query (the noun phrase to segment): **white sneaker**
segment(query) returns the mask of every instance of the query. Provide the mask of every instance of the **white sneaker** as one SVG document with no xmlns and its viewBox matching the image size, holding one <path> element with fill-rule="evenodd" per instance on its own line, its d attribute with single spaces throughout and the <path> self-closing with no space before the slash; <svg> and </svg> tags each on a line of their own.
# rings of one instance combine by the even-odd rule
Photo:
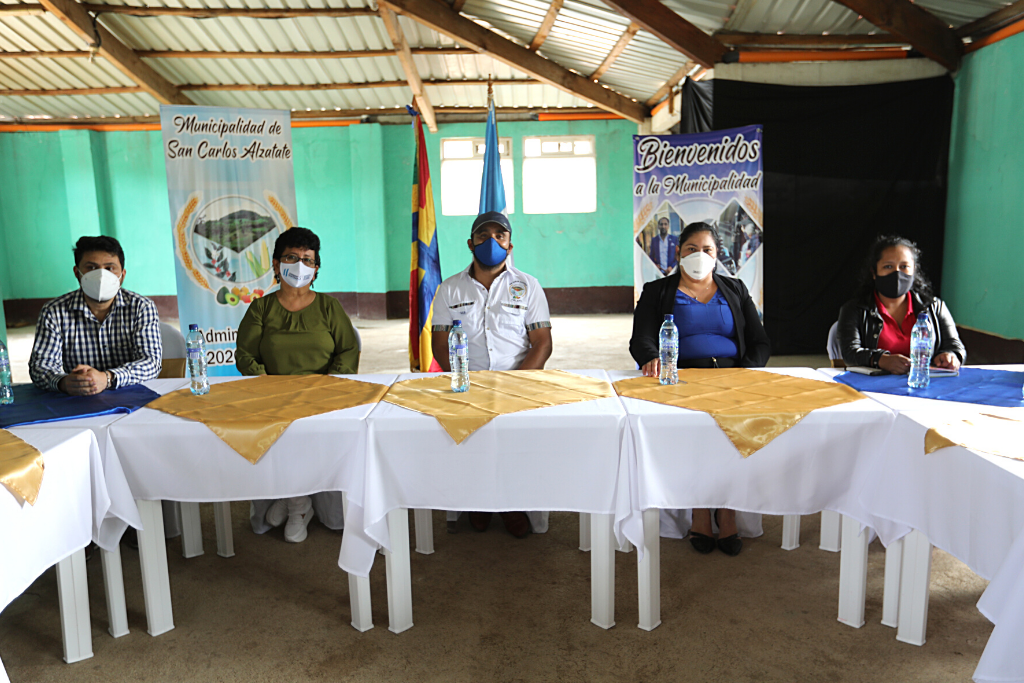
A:
<svg viewBox="0 0 1024 683">
<path fill-rule="evenodd" d="M 265 514 L 265 521 L 273 528 L 279 527 L 287 522 L 288 514 L 288 499 L 280 499 L 273 502 L 267 510 Z"/>
<path fill-rule="evenodd" d="M 310 496 L 287 499 L 288 517 L 284 532 L 285 541 L 296 543 L 304 541 L 307 536 L 307 528 L 314 515 Z"/>
</svg>

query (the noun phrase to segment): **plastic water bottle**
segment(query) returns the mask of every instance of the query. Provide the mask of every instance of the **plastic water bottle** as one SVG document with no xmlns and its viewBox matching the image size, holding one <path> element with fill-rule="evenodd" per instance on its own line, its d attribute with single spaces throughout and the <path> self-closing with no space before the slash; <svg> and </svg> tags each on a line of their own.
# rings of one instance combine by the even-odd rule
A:
<svg viewBox="0 0 1024 683">
<path fill-rule="evenodd" d="M 911 334 L 911 368 L 908 380 L 908 386 L 912 388 L 927 388 L 930 382 L 929 368 L 931 361 L 934 341 L 929 323 L 929 317 L 927 312 L 921 312 L 918 317 Z"/>
<path fill-rule="evenodd" d="M 451 373 L 451 391 L 458 393 L 467 392 L 469 388 L 468 363 L 468 342 L 467 335 L 461 325 L 461 320 L 455 320 L 449 335 L 449 354 Z"/>
<path fill-rule="evenodd" d="M 678 355 L 678 331 L 674 322 L 674 316 L 670 314 L 665 314 L 665 321 L 661 327 L 659 337 L 660 375 L 659 380 L 661 385 L 674 385 L 678 383 L 677 361 Z"/>
<path fill-rule="evenodd" d="M 197 324 L 189 324 L 189 333 L 186 339 L 188 373 L 190 381 L 190 389 L 193 395 L 206 395 L 209 391 L 209 383 L 207 375 L 207 368 L 205 346 L 203 336 Z"/>
<path fill-rule="evenodd" d="M 12 378 L 9 357 L 6 345 L 0 340 L 0 404 L 5 405 L 9 405 L 14 403 L 14 395 L 12 385 Z"/>
</svg>

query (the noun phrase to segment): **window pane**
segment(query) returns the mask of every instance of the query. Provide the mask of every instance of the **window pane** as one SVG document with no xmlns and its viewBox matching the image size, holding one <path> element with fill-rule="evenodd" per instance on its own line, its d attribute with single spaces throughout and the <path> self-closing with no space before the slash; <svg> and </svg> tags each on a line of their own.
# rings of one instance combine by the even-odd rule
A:
<svg viewBox="0 0 1024 683">
<path fill-rule="evenodd" d="M 556 141 L 543 141 L 541 147 L 542 145 L 542 152 L 545 154 L 554 154 L 558 153 L 559 149 L 559 143 Z"/>
<path fill-rule="evenodd" d="M 573 153 L 573 143 L 569 141 L 564 142 L 559 142 L 559 152 L 566 153 Z"/>
<path fill-rule="evenodd" d="M 524 156 L 529 157 L 536 157 L 541 155 L 541 143 L 539 139 L 535 138 L 528 138 L 524 140 Z"/>
<path fill-rule="evenodd" d="M 468 159 L 473 157 L 473 140 L 443 140 L 442 155 L 444 159 Z"/>
<path fill-rule="evenodd" d="M 525 159 L 523 163 L 523 211 L 529 214 L 573 213 L 587 213 L 596 211 L 596 160 L 592 157 L 564 157 L 562 158 L 545 158 Z"/>
<path fill-rule="evenodd" d="M 591 141 L 587 140 L 574 141 L 574 153 L 577 155 L 587 155 L 592 154 L 593 150 Z"/>
<path fill-rule="evenodd" d="M 450 160 L 441 161 L 441 211 L 444 216 L 474 216 L 478 213 L 483 165 L 483 161 L 478 159 L 462 160 Z M 501 167 L 507 207 L 506 211 L 510 214 L 514 212 L 514 198 L 513 165 L 511 159 L 501 159 Z"/>
</svg>

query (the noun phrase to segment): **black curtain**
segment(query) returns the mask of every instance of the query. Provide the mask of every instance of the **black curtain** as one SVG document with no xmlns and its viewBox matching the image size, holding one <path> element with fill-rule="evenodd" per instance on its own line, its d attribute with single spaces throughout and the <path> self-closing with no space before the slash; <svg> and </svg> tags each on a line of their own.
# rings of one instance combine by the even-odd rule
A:
<svg viewBox="0 0 1024 683">
<path fill-rule="evenodd" d="M 714 129 L 724 129 L 753 124 L 763 124 L 764 209 L 765 223 L 764 323 L 775 354 L 824 354 L 829 327 L 836 321 L 840 306 L 854 295 L 862 263 L 874 238 L 880 234 L 900 234 L 917 242 L 923 253 L 921 266 L 940 292 L 947 183 L 947 164 L 954 86 L 950 77 L 866 86 L 804 87 L 771 85 L 714 80 Z"/>
<path fill-rule="evenodd" d="M 695 82 L 687 76 L 681 88 L 680 121 L 672 132 L 676 134 L 687 134 L 711 131 L 714 124 L 713 119 L 713 81 Z"/>
</svg>

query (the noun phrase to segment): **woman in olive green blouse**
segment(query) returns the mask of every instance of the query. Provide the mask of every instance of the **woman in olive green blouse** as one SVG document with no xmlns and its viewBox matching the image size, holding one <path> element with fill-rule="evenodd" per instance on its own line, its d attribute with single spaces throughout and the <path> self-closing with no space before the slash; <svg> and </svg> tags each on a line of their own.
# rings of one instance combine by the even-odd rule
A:
<svg viewBox="0 0 1024 683">
<path fill-rule="evenodd" d="M 295 227 L 281 234 L 275 244 L 273 256 L 275 279 L 280 285 L 279 290 L 252 302 L 239 326 L 236 343 L 236 366 L 242 375 L 327 374 L 350 374 L 358 371 L 359 349 L 356 333 L 341 304 L 332 297 L 311 290 L 320 266 L 320 240 L 311 230 Z M 253 529 L 258 534 L 285 523 L 285 540 L 298 543 L 306 539 L 308 525 L 315 513 L 332 530 L 344 527 L 340 492 L 324 492 L 311 495 L 274 501 L 252 501 L 251 517 Z"/>
</svg>

